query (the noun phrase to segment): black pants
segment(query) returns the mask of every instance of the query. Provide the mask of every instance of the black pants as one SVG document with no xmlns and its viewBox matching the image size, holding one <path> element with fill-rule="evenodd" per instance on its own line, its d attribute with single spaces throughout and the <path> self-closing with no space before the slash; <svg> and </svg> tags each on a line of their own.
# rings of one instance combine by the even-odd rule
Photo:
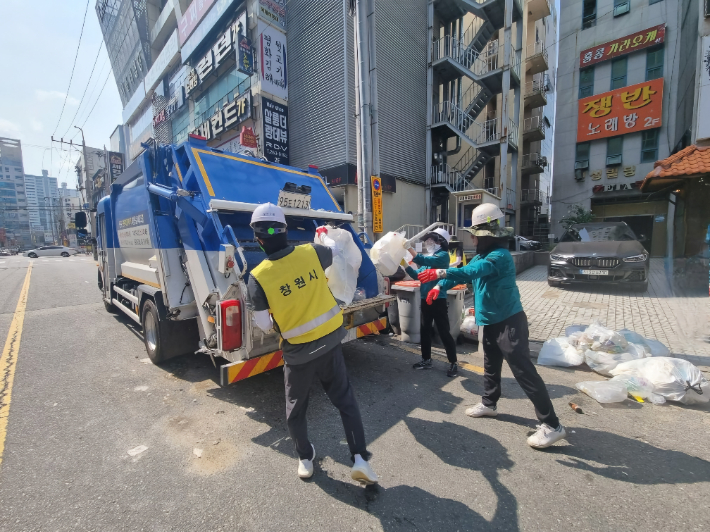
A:
<svg viewBox="0 0 710 532">
<path fill-rule="evenodd" d="M 499 323 L 484 326 L 483 335 L 484 365 L 484 394 L 481 402 L 486 406 L 495 406 L 501 395 L 501 373 L 503 359 L 507 361 L 516 380 L 533 404 L 538 419 L 554 428 L 559 427 L 559 421 L 556 415 L 545 385 L 530 358 L 528 321 L 524 312 L 520 312 Z"/>
<path fill-rule="evenodd" d="M 448 359 L 450 363 L 457 363 L 456 344 L 450 332 L 450 326 L 448 316 L 448 305 L 445 297 L 436 299 L 430 306 L 423 298 L 421 301 L 421 349 L 423 359 L 427 360 L 431 358 L 431 351 L 433 324 L 436 324 L 438 333 L 445 347 Z"/>
<path fill-rule="evenodd" d="M 284 367 L 284 373 L 286 400 L 286 413 L 288 428 L 300 459 L 312 459 L 313 452 L 307 431 L 307 411 L 310 389 L 313 381 L 317 376 L 331 402 L 340 412 L 351 455 L 359 454 L 367 461 L 370 455 L 367 451 L 363 426 L 359 409 L 346 369 L 341 346 L 339 345 L 320 357 L 306 363 L 294 365 L 288 363 Z"/>
</svg>

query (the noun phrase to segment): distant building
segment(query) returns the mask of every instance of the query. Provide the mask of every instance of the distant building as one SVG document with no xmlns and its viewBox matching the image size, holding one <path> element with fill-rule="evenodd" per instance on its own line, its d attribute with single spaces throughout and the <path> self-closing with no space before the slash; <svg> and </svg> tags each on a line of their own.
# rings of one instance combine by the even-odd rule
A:
<svg viewBox="0 0 710 532">
<path fill-rule="evenodd" d="M 42 170 L 42 176 L 28 175 L 27 173 L 24 177 L 27 200 L 27 207 L 33 244 L 40 244 L 44 242 L 44 233 L 56 233 L 58 226 L 57 216 L 59 211 L 57 179 L 49 176 L 47 170 Z"/>
<path fill-rule="evenodd" d="M 19 247 L 27 248 L 32 245 L 29 216 L 24 177 L 22 149 L 20 140 L 0 137 L 0 246 Z"/>
</svg>

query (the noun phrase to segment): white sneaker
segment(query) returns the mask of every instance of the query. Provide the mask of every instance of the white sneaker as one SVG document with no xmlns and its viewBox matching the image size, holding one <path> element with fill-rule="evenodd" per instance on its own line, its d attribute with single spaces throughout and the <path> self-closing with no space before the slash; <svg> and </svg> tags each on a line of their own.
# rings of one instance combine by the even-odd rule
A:
<svg viewBox="0 0 710 532">
<path fill-rule="evenodd" d="M 314 446 L 311 443 L 313 450 L 313 456 L 310 460 L 304 459 L 299 460 L 298 473 L 299 478 L 303 479 L 307 479 L 313 476 L 314 471 L 314 467 L 313 462 L 316 455 Z"/>
<path fill-rule="evenodd" d="M 490 407 L 486 406 L 480 403 L 468 409 L 464 412 L 467 416 L 475 418 L 482 417 L 486 416 L 493 417 L 497 416 L 497 406 Z"/>
<path fill-rule="evenodd" d="M 532 447 L 538 449 L 544 449 L 565 438 L 567 434 L 563 426 L 561 425 L 556 429 L 554 429 L 547 424 L 544 423 L 537 426 L 537 431 L 527 439 L 527 443 Z"/>
<path fill-rule="evenodd" d="M 364 461 L 361 463 L 356 463 L 353 467 L 351 471 L 351 478 L 365 485 L 370 485 L 378 483 L 379 479 L 375 472 L 372 469 L 369 462 Z"/>
</svg>

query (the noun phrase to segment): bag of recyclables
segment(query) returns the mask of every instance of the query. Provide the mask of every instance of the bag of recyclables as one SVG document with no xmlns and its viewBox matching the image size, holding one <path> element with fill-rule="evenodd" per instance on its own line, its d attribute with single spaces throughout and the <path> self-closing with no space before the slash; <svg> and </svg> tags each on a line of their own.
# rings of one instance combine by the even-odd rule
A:
<svg viewBox="0 0 710 532">
<path fill-rule="evenodd" d="M 375 243 L 370 251 L 370 257 L 377 270 L 384 276 L 390 276 L 395 274 L 402 260 L 407 252 L 404 247 L 405 237 L 404 233 L 390 232 L 381 238 Z"/>
<path fill-rule="evenodd" d="M 576 347 L 570 344 L 567 338 L 561 337 L 548 340 L 544 343 L 538 356 L 537 363 L 540 365 L 552 366 L 569 367 L 581 365 L 584 361 L 583 353 L 577 350 Z"/>
<path fill-rule="evenodd" d="M 324 245 L 332 249 L 333 259 L 332 265 L 325 269 L 325 274 L 328 281 L 328 285 L 334 297 L 339 301 L 348 305 L 353 301 L 362 258 L 360 250 L 354 241 L 351 233 L 346 230 L 326 226 L 327 234 L 316 234 L 315 243 Z"/>
<path fill-rule="evenodd" d="M 628 392 L 625 382 L 614 382 L 610 380 L 608 381 L 587 381 L 576 383 L 576 388 L 585 393 L 596 400 L 600 403 L 611 403 L 622 402 L 627 399 Z"/>
</svg>

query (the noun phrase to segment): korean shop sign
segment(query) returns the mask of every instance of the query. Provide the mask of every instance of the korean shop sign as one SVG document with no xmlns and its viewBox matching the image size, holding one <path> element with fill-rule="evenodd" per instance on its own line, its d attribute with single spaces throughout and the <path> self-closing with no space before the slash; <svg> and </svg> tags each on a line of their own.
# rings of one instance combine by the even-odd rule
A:
<svg viewBox="0 0 710 532">
<path fill-rule="evenodd" d="M 371 179 L 372 203 L 373 219 L 373 233 L 383 233 L 383 219 L 382 196 L 382 185 L 380 177 L 372 176 Z"/>
<path fill-rule="evenodd" d="M 258 29 L 260 36 L 260 62 L 259 66 L 261 85 L 261 90 L 269 93 L 279 98 L 286 100 L 288 99 L 287 56 L 286 51 L 286 35 L 278 30 L 262 21 L 258 21 Z"/>
<path fill-rule="evenodd" d="M 222 108 L 217 110 L 214 115 L 204 122 L 192 132 L 209 140 L 218 136 L 229 130 L 234 128 L 251 116 L 251 109 L 252 105 L 251 92 L 247 91 L 245 94 L 229 103 Z"/>
<path fill-rule="evenodd" d="M 264 134 L 263 153 L 267 160 L 285 165 L 289 165 L 288 130 L 288 111 L 287 107 L 262 96 L 263 121 Z"/>
<path fill-rule="evenodd" d="M 578 105 L 578 123 L 577 142 L 582 142 L 621 135 L 661 127 L 662 121 L 663 77 L 579 100 Z"/>
<path fill-rule="evenodd" d="M 210 9 L 215 0 L 197 0 L 192 2 L 178 23 L 178 34 L 180 45 L 184 44 L 188 38 L 196 28 L 199 23 L 204 17 Z"/>
<path fill-rule="evenodd" d="M 665 23 L 657 26 L 629 35 L 613 41 L 590 48 L 585 50 L 580 53 L 580 68 L 585 68 L 589 66 L 659 44 L 664 42 L 665 34 Z"/>
<path fill-rule="evenodd" d="M 188 72 L 185 83 L 185 96 L 187 97 L 210 75 L 217 71 L 220 65 L 229 59 L 233 60 L 237 59 L 234 52 L 237 38 L 238 26 L 239 22 L 233 22 L 227 29 L 218 39 L 214 45 L 196 65 L 193 69 Z"/>
<path fill-rule="evenodd" d="M 280 27 L 284 32 L 286 29 L 286 8 L 287 0 L 259 0 L 258 15 L 261 18 Z"/>
</svg>

